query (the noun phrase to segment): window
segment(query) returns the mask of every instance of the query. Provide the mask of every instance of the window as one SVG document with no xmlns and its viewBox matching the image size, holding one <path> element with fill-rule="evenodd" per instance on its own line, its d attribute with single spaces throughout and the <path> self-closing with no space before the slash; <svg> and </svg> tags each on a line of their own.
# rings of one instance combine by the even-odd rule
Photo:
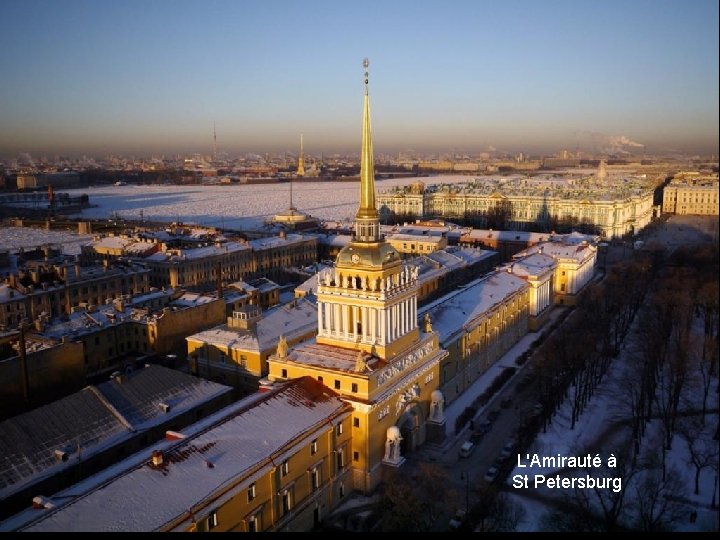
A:
<svg viewBox="0 0 720 540">
<path fill-rule="evenodd" d="M 334 383 L 334 388 L 339 390 L 341 388 L 341 384 L 340 380 L 335 380 Z"/>
<path fill-rule="evenodd" d="M 317 466 L 310 471 L 311 479 L 311 486 L 313 493 L 319 489 L 321 481 L 321 471 Z"/>
<path fill-rule="evenodd" d="M 353 461 L 358 462 L 359 460 L 359 453 L 358 451 L 354 451 L 353 454 Z"/>
<path fill-rule="evenodd" d="M 223 364 L 227 363 L 226 362 L 226 356 L 223 352 L 219 353 L 219 362 Z"/>
<path fill-rule="evenodd" d="M 358 417 L 354 417 L 353 420 L 353 426 L 357 428 L 361 427 L 360 426 L 360 420 Z"/>
<path fill-rule="evenodd" d="M 310 450 L 311 451 L 311 455 L 313 455 L 317 453 L 318 449 L 317 439 L 315 439 L 311 441 Z"/>
<path fill-rule="evenodd" d="M 343 498 L 345 493 L 344 483 L 340 483 L 338 488 L 338 492 L 339 498 Z"/>
<path fill-rule="evenodd" d="M 292 490 L 288 489 L 282 492 L 282 502 L 283 514 L 287 513 L 291 510 L 292 506 Z"/>
<path fill-rule="evenodd" d="M 358 384 L 356 383 L 352 383 L 351 387 L 351 391 L 355 393 L 359 392 L 358 391 Z"/>
<path fill-rule="evenodd" d="M 283 477 L 289 474 L 289 461 L 287 460 L 281 464 L 281 476 Z"/>
<path fill-rule="evenodd" d="M 564 282 L 562 285 L 561 283 L 561 291 L 565 291 L 566 285 Z"/>
<path fill-rule="evenodd" d="M 322 376 L 318 376 L 317 378 L 318 382 L 323 383 L 323 378 Z"/>
<path fill-rule="evenodd" d="M 207 519 L 207 529 L 208 531 L 214 529 L 218 524 L 217 511 L 213 510 L 209 515 Z"/>
<path fill-rule="evenodd" d="M 287 371 L 286 369 L 282 369 L 281 371 L 281 375 L 283 378 L 287 378 Z"/>
<path fill-rule="evenodd" d="M 336 435 L 338 436 L 342 435 L 343 431 L 343 427 L 342 423 L 338 423 L 336 426 Z"/>
<path fill-rule="evenodd" d="M 337 470 L 339 471 L 343 469 L 345 464 L 344 461 L 344 452 L 343 450 L 339 450 L 338 452 L 337 450 Z"/>
<path fill-rule="evenodd" d="M 261 529 L 261 511 L 247 518 L 247 532 L 259 532 Z"/>
<path fill-rule="evenodd" d="M 252 483 L 248 488 L 247 494 L 247 498 L 248 502 L 250 502 L 255 499 L 256 495 L 256 487 L 255 483 Z"/>
</svg>

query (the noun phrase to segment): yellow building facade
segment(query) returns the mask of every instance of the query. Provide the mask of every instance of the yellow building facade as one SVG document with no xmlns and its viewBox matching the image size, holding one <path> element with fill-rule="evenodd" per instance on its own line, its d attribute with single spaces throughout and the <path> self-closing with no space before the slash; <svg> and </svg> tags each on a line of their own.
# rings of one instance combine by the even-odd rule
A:
<svg viewBox="0 0 720 540">
<path fill-rule="evenodd" d="M 696 215 L 719 215 L 719 186 L 717 174 L 710 176 L 702 176 L 698 173 L 686 173 L 677 173 L 669 185 L 663 189 L 663 212 L 683 215 L 687 214 Z"/>
<path fill-rule="evenodd" d="M 190 335 L 186 338 L 188 359 L 192 374 L 234 386 L 244 393 L 251 393 L 258 390 L 260 379 L 268 375 L 268 358 L 276 351 L 278 341 L 281 337 L 289 347 L 313 338 L 317 329 L 317 309 L 313 303 L 305 299 L 297 299 L 289 304 L 272 309 L 263 316 L 260 306 L 250 304 L 235 310 L 224 325 Z"/>
</svg>

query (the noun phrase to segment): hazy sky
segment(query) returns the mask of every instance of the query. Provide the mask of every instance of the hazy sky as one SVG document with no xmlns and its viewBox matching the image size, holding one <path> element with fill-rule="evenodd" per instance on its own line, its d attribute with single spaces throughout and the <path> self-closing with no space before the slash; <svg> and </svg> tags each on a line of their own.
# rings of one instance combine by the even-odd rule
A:
<svg viewBox="0 0 720 540">
<path fill-rule="evenodd" d="M 669 148 L 697 152 L 718 152 L 718 0 L 363 0 L 0 0 L 0 156 L 21 152 L 102 155 L 108 153 L 211 152 L 213 124 L 215 120 L 220 152 L 295 150 L 302 131 L 307 153 L 359 150 L 362 97 L 362 58 L 368 56 L 375 152 L 455 149 L 475 153 L 490 148 L 530 152 L 600 146 L 623 140 L 645 145 L 649 153 Z"/>
</svg>

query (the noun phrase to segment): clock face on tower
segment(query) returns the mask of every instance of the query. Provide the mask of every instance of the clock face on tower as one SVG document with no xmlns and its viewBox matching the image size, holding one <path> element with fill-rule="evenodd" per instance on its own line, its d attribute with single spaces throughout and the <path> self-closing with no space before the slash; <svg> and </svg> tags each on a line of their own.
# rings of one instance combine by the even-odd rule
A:
<svg viewBox="0 0 720 540">
<path fill-rule="evenodd" d="M 351 259 L 352 263 L 357 264 L 360 260 L 360 256 L 357 254 L 353 254 L 351 257 Z"/>
</svg>

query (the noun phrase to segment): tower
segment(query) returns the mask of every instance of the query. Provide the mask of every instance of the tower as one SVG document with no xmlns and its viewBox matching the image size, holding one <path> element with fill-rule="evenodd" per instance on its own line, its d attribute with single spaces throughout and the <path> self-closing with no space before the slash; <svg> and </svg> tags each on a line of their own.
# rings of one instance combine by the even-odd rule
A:
<svg viewBox="0 0 720 540">
<path fill-rule="evenodd" d="M 445 433 L 442 394 L 439 390 L 441 361 L 449 354 L 440 348 L 438 336 L 427 319 L 421 330 L 417 323 L 417 268 L 404 265 L 398 253 L 380 234 L 379 214 L 375 205 L 375 194 L 368 83 L 368 62 L 365 58 L 361 154 L 360 195 L 353 238 L 339 253 L 333 267 L 318 274 L 316 291 L 318 316 L 318 333 L 314 341 L 298 344 L 286 353 L 273 355 L 267 360 L 269 384 L 308 375 L 322 382 L 353 406 L 351 444 L 339 448 L 333 468 L 338 491 L 349 481 L 355 489 L 368 493 L 375 489 L 389 469 L 401 467 L 404 461 L 403 454 L 413 451 L 427 439 L 441 441 Z"/>
<path fill-rule="evenodd" d="M 213 153 L 212 158 L 214 162 L 217 158 L 217 146 L 216 127 L 215 122 L 213 122 Z"/>
<path fill-rule="evenodd" d="M 607 177 L 607 171 L 606 164 L 605 160 L 600 160 L 598 167 L 598 170 L 596 175 L 598 179 L 599 180 L 604 182 Z"/>
<path fill-rule="evenodd" d="M 382 359 L 392 358 L 401 350 L 418 339 L 417 314 L 417 269 L 402 265 L 399 253 L 381 236 L 379 215 L 375 202 L 375 187 L 368 84 L 368 60 L 364 59 L 365 70 L 361 152 L 360 201 L 355 218 L 355 229 L 352 241 L 339 252 L 334 269 L 328 270 L 318 278 L 318 343 L 354 348 L 378 355 Z"/>
<path fill-rule="evenodd" d="M 304 164 L 304 160 L 303 137 L 303 133 L 300 136 L 300 153 L 298 161 L 297 176 L 302 177 L 305 173 Z"/>
</svg>

